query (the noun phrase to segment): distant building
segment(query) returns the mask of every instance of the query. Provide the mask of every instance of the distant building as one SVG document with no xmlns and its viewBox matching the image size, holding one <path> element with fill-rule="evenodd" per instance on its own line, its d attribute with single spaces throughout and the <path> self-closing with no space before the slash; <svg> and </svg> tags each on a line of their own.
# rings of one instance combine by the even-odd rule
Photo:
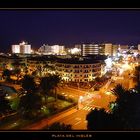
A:
<svg viewBox="0 0 140 140">
<path fill-rule="evenodd" d="M 16 53 L 27 54 L 31 54 L 31 45 L 30 45 L 25 42 L 23 42 L 18 45 L 12 45 L 12 53 Z"/>
<path fill-rule="evenodd" d="M 98 55 L 99 53 L 99 45 L 97 44 L 82 44 L 81 51 L 82 56 L 93 55 Z"/>
<path fill-rule="evenodd" d="M 99 44 L 99 54 L 101 55 L 105 55 L 105 45 L 103 44 Z"/>
<path fill-rule="evenodd" d="M 110 43 L 106 43 L 104 44 L 100 44 L 99 47 L 99 54 L 102 55 L 112 56 L 116 56 L 118 51 L 119 45 L 114 45 Z"/>
<path fill-rule="evenodd" d="M 20 53 L 20 46 L 18 45 L 12 45 L 12 53 Z"/>
<path fill-rule="evenodd" d="M 93 55 L 103 55 L 112 56 L 116 56 L 118 51 L 119 46 L 118 45 L 114 45 L 110 43 L 105 43 L 107 44 L 83 44 L 82 47 L 82 51 L 81 49 L 82 55 L 82 56 Z"/>
<path fill-rule="evenodd" d="M 113 45 L 113 50 L 112 54 L 113 56 L 117 56 L 119 45 Z"/>
<path fill-rule="evenodd" d="M 38 50 L 39 53 L 49 55 L 63 55 L 64 53 L 64 46 L 56 45 L 51 45 L 53 46 L 43 44 L 43 46 L 41 46 Z"/>
<path fill-rule="evenodd" d="M 105 55 L 107 55 L 112 56 L 113 52 L 113 47 L 111 43 L 104 44 L 105 46 Z"/>
<path fill-rule="evenodd" d="M 140 44 L 138 44 L 138 49 L 140 52 Z"/>
<path fill-rule="evenodd" d="M 119 48 L 118 49 L 120 53 L 125 53 L 129 50 L 129 46 L 127 45 L 119 45 Z"/>
<path fill-rule="evenodd" d="M 78 48 L 80 51 L 82 46 L 81 44 L 77 44 L 76 43 L 75 48 Z"/>
<path fill-rule="evenodd" d="M 81 45 L 74 45 L 76 46 L 72 48 L 68 48 L 67 50 L 67 54 L 72 55 L 81 55 Z"/>
</svg>

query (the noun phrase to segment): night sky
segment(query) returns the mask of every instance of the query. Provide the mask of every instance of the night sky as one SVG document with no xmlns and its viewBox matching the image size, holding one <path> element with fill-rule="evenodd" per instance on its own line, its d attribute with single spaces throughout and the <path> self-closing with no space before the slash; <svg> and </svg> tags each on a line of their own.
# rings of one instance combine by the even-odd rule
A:
<svg viewBox="0 0 140 140">
<path fill-rule="evenodd" d="M 11 44 L 18 44 L 22 41 L 26 41 L 31 44 L 33 48 L 39 48 L 43 44 L 48 44 L 52 45 L 56 44 L 65 45 L 69 45 L 81 43 L 99 43 L 110 42 L 116 44 L 120 44 L 137 45 L 140 41 L 140 11 L 112 10 L 108 11 L 94 10 L 53 10 L 22 10 L 24 11 L 18 10 L 1 11 L 0 12 L 0 52 L 6 52 L 11 50 Z"/>
</svg>

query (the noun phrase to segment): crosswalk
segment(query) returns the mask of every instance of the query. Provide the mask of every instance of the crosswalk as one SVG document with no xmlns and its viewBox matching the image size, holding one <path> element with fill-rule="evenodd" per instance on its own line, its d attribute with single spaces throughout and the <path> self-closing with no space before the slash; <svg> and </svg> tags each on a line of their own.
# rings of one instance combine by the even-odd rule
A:
<svg viewBox="0 0 140 140">
<path fill-rule="evenodd" d="M 90 111 L 95 109 L 95 108 L 99 110 L 100 108 L 101 110 L 101 107 L 96 105 L 95 107 L 95 105 L 89 106 L 91 105 L 86 105 L 79 108 L 81 110 Z"/>
<path fill-rule="evenodd" d="M 87 111 L 94 110 L 96 108 L 88 106 L 83 106 L 85 107 L 81 108 L 81 110 L 86 110 Z"/>
</svg>

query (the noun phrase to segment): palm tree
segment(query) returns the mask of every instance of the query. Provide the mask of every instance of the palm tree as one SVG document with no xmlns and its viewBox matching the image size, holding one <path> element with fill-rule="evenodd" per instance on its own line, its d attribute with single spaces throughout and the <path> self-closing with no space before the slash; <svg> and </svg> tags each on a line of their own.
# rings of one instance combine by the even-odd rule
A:
<svg viewBox="0 0 140 140">
<path fill-rule="evenodd" d="M 116 96 L 118 97 L 116 98 L 119 98 L 124 95 L 127 91 L 121 84 L 120 84 L 116 85 L 116 86 L 112 91 L 112 93 Z"/>
<path fill-rule="evenodd" d="M 99 110 L 95 109 L 96 110 L 93 110 L 87 115 L 86 120 L 88 121 L 88 125 L 87 126 L 88 130 L 110 130 L 112 125 L 111 120 L 111 114 L 106 113 L 104 109 Z"/>
<path fill-rule="evenodd" d="M 4 94 L 2 90 L 0 90 L 0 113 L 4 113 L 10 110 L 11 110 L 10 103 L 5 97 L 5 92 Z"/>
<path fill-rule="evenodd" d="M 55 102 L 57 99 L 57 89 L 59 86 L 60 80 L 61 82 L 61 77 L 58 75 L 54 75 L 50 76 L 51 81 L 50 79 L 50 81 L 53 87 L 52 88 L 54 89 L 55 95 Z"/>
<path fill-rule="evenodd" d="M 5 69 L 2 74 L 2 76 L 5 80 L 6 78 L 6 81 L 10 81 L 11 71 L 7 69 Z"/>
<path fill-rule="evenodd" d="M 45 101 L 47 101 L 47 98 L 51 91 L 54 90 L 55 90 L 55 101 L 57 98 L 57 90 L 56 92 L 59 83 L 61 79 L 58 75 L 50 75 L 46 77 L 44 77 L 42 78 L 40 83 L 40 87 L 41 87 L 43 95 L 45 95 Z"/>
<path fill-rule="evenodd" d="M 36 88 L 36 85 L 33 77 L 29 75 L 25 75 L 23 79 L 22 80 L 22 87 L 26 92 L 27 90 L 27 93 L 33 92 Z"/>
<path fill-rule="evenodd" d="M 16 61 L 12 63 L 12 65 L 14 68 L 15 69 L 20 67 L 20 62 L 18 61 Z"/>
<path fill-rule="evenodd" d="M 115 127 L 118 129 L 125 130 L 135 129 L 136 128 L 138 123 L 135 123 L 138 121 L 139 123 L 138 119 L 139 113 L 139 109 L 136 107 L 139 105 L 140 95 L 135 92 L 130 91 L 125 89 L 120 85 L 117 85 L 114 90 L 115 95 L 117 95 L 118 99 L 117 97 L 116 104 L 117 105 L 113 110 L 113 114 L 112 119 L 113 117 L 114 122 L 113 122 Z"/>
<path fill-rule="evenodd" d="M 52 88 L 52 86 L 48 77 L 44 77 L 41 79 L 40 86 L 40 87 L 42 91 L 41 93 L 43 94 L 45 98 L 45 102 L 47 103 L 47 99 L 50 92 Z"/>
<path fill-rule="evenodd" d="M 129 97 L 130 99 L 129 90 L 126 90 L 122 85 L 118 84 L 112 91 L 113 94 L 117 97 L 116 101 L 115 101 L 117 105 L 116 107 L 118 110 L 118 106 L 120 107 L 124 106 L 122 107 L 126 106 L 127 102 L 130 100 Z M 110 104 L 111 106 L 111 103 Z"/>
<path fill-rule="evenodd" d="M 19 111 L 19 115 L 20 113 L 23 117 L 31 119 L 35 117 L 36 117 L 37 113 L 41 110 L 42 104 L 42 98 L 38 91 L 37 90 L 35 82 L 33 77 L 28 75 L 25 75 L 22 81 L 22 88 L 27 92 L 23 94 L 26 94 L 22 96 L 21 95 L 18 109 Z"/>
<path fill-rule="evenodd" d="M 19 81 L 20 73 L 21 73 L 21 69 L 17 68 L 14 70 L 14 74 L 16 75 L 17 79 L 17 81 Z"/>
<path fill-rule="evenodd" d="M 27 94 L 26 95 L 21 97 L 20 100 L 19 104 L 18 109 L 19 114 L 26 119 L 34 119 L 36 116 L 37 118 L 38 112 L 39 114 L 42 106 L 42 99 L 41 95 L 36 92 L 32 93 L 34 92 Z"/>
</svg>

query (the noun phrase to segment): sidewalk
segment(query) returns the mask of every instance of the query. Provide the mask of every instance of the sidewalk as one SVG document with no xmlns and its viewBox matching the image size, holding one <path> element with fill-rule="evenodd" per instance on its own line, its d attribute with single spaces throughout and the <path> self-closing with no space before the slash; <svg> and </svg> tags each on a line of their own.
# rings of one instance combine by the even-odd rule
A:
<svg viewBox="0 0 140 140">
<path fill-rule="evenodd" d="M 40 121 L 38 121 L 38 122 L 26 127 L 20 129 L 23 130 L 40 130 L 47 126 L 48 125 L 50 125 L 60 120 L 61 119 L 65 118 L 65 117 L 70 115 L 78 111 L 76 110 L 78 109 L 73 108 L 71 109 L 70 109 L 67 111 L 62 112 L 53 116 L 49 118 L 43 119 Z"/>
</svg>

